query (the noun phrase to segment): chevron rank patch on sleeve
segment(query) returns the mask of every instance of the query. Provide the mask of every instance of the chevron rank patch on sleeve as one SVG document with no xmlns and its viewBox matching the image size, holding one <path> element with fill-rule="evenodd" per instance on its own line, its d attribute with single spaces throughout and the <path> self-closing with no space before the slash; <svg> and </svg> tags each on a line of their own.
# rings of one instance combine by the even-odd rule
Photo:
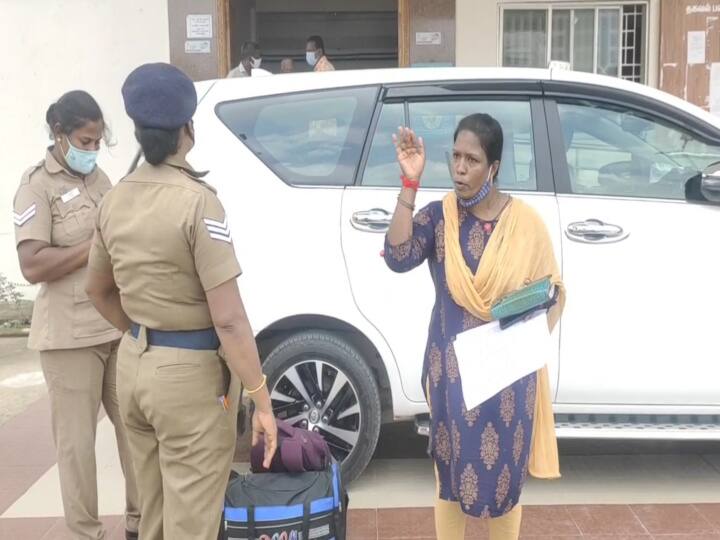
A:
<svg viewBox="0 0 720 540">
<path fill-rule="evenodd" d="M 232 239 L 227 217 L 226 215 L 223 222 L 222 222 L 207 218 L 203 219 L 209 234 L 212 239 L 229 243 L 232 243 Z"/>
<path fill-rule="evenodd" d="M 22 213 L 13 212 L 14 224 L 19 227 L 21 227 L 27 223 L 35 217 L 36 213 L 36 204 L 34 203 Z"/>
</svg>

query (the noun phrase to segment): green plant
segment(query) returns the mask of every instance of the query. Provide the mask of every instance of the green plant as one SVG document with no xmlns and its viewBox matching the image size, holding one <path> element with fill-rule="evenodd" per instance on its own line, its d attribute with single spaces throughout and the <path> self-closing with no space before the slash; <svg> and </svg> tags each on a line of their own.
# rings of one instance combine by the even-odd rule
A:
<svg viewBox="0 0 720 540">
<path fill-rule="evenodd" d="M 0 302 L 4 303 L 13 304 L 19 304 L 22 298 L 22 296 L 18 291 L 15 285 L 6 278 L 4 274 L 0 273 Z"/>
</svg>

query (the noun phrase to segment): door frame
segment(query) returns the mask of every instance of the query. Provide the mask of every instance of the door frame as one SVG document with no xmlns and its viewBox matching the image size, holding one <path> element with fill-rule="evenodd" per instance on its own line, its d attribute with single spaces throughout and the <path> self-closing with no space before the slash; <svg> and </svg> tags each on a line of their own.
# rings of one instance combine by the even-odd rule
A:
<svg viewBox="0 0 720 540">
<path fill-rule="evenodd" d="M 398 67 L 410 67 L 410 46 L 411 42 L 410 37 L 410 0 L 398 0 Z"/>
<path fill-rule="evenodd" d="M 217 43 L 216 52 L 219 75 L 222 77 L 229 72 L 231 65 L 230 30 L 229 26 L 230 22 L 229 0 L 216 0 L 217 24 Z"/>
</svg>

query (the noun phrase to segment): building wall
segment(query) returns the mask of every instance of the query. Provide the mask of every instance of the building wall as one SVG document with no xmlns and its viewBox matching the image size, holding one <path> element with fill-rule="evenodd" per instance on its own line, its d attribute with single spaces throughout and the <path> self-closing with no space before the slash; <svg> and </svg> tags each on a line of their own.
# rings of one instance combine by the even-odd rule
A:
<svg viewBox="0 0 720 540">
<path fill-rule="evenodd" d="M 664 0 L 662 8 L 662 30 L 661 59 L 662 65 L 660 85 L 662 89 L 685 99 L 716 114 L 720 114 L 720 56 L 720 1 L 698 3 L 693 0 Z M 699 34 L 700 43 L 691 43 L 689 39 L 690 34 Z M 693 50 L 700 53 L 700 57 L 690 58 Z"/>
<path fill-rule="evenodd" d="M 501 44 L 500 39 L 501 11 L 503 7 L 520 5 L 531 7 L 536 5 L 571 6 L 581 6 L 585 4 L 615 5 L 622 2 L 607 1 L 603 3 L 586 0 L 569 1 L 565 0 L 456 0 L 456 37 L 457 35 L 456 66 L 499 66 L 501 62 Z M 648 43 L 646 64 L 648 76 L 647 81 L 649 85 L 657 87 L 659 82 L 660 13 L 661 0 L 648 0 Z"/>
<path fill-rule="evenodd" d="M 132 124 L 125 114 L 120 91 L 122 83 L 129 72 L 140 64 L 151 61 L 169 61 L 167 5 L 166 0 L 125 0 L 121 2 L 99 2 L 95 0 L 2 0 L 0 23 L 0 50 L 4 51 L 0 76 L 0 100 L 2 111 L 3 128 L 0 132 L 0 154 L 2 158 L 3 175 L 0 190 L 0 271 L 16 282 L 24 282 L 18 267 L 14 244 L 14 231 L 12 219 L 12 201 L 22 174 L 27 168 L 41 160 L 50 141 L 44 120 L 47 107 L 65 92 L 74 89 L 86 89 L 97 99 L 111 128 L 115 145 L 110 149 L 103 147 L 98 161 L 114 182 L 126 172 L 136 150 Z"/>
<path fill-rule="evenodd" d="M 217 78 L 221 70 L 221 56 L 218 52 L 221 45 L 220 32 L 224 23 L 217 9 L 219 3 L 215 0 L 166 0 L 168 12 L 170 57 L 171 63 L 184 71 L 195 81 Z M 212 23 L 211 38 L 189 38 L 187 34 L 187 15 L 210 15 Z M 191 45 L 200 45 L 204 42 L 209 42 L 209 47 L 206 52 L 186 52 L 186 43 Z"/>
<path fill-rule="evenodd" d="M 409 37 L 406 41 L 409 45 L 409 66 L 435 65 L 455 65 L 457 48 L 456 33 L 456 0 L 409 0 L 407 4 L 409 13 Z M 430 35 L 435 36 L 432 40 L 427 41 Z"/>
</svg>

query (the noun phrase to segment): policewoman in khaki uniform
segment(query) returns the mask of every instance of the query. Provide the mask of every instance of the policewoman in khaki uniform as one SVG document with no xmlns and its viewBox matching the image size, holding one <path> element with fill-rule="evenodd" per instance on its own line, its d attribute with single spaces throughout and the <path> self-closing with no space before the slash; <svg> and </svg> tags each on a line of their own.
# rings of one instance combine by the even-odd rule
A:
<svg viewBox="0 0 720 540">
<path fill-rule="evenodd" d="M 64 95 L 47 110 L 46 119 L 54 140 L 44 159 L 24 174 L 14 200 L 14 219 L 17 249 L 22 273 L 29 282 L 42 284 L 35 302 L 28 348 L 40 351 L 40 358 L 50 397 L 53 433 L 55 441 L 66 524 L 76 539 L 105 539 L 105 532 L 98 516 L 95 450 L 95 439 L 98 413 L 101 401 L 115 428 L 121 463 L 126 481 L 126 522 L 127 538 L 137 538 L 139 516 L 137 494 L 125 430 L 120 418 L 116 390 L 116 359 L 120 334 L 92 306 L 84 290 L 87 263 L 98 205 L 111 186 L 109 179 L 95 163 L 105 128 L 102 112 L 94 99 L 85 91 L 72 91 Z"/>
<path fill-rule="evenodd" d="M 214 191 L 185 160 L 194 143 L 193 116 L 198 102 L 194 85 L 184 73 L 169 64 L 145 64 L 131 73 L 122 88 L 126 111 L 133 120 L 146 163 L 120 181 L 105 197 L 98 213 L 97 228 L 90 256 L 87 292 L 98 310 L 125 334 L 121 342 L 118 365 L 118 390 L 122 417 L 126 424 L 139 487 L 143 518 L 140 528 L 141 540 L 216 540 L 223 501 L 236 441 L 236 420 L 240 381 L 247 388 L 256 405 L 253 426 L 253 442 L 264 436 L 267 450 L 265 458 L 268 466 L 276 448 L 276 425 L 253 334 L 235 280 L 242 273 L 235 254 L 226 214 Z"/>
</svg>

